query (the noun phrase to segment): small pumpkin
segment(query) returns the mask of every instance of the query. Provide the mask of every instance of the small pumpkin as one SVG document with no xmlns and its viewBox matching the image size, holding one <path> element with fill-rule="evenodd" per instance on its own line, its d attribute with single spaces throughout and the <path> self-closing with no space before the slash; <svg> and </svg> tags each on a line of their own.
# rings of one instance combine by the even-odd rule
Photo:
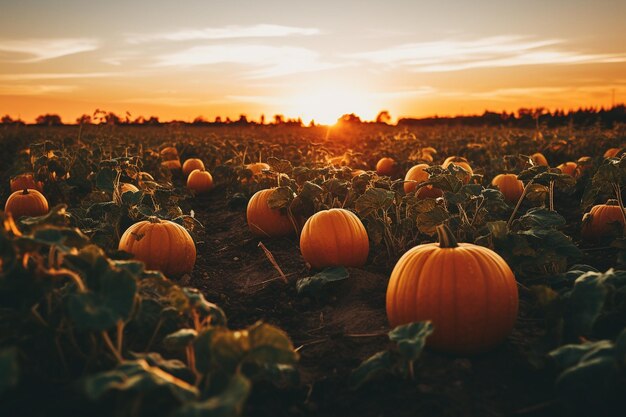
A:
<svg viewBox="0 0 626 417">
<path fill-rule="evenodd" d="M 323 210 L 316 213 L 307 220 L 303 228 L 300 239 L 300 249 L 303 257 L 313 268 L 322 269 L 320 268 L 341 266 L 348 267 L 360 267 L 366 263 L 369 251 L 369 239 L 365 228 L 360 219 L 353 213 L 347 210 L 334 208 L 329 210 Z"/>
<path fill-rule="evenodd" d="M 566 162 L 557 166 L 557 168 L 561 170 L 562 173 L 573 177 L 577 177 L 578 175 L 578 164 L 575 162 Z"/>
<path fill-rule="evenodd" d="M 211 190 L 214 186 L 212 175 L 207 171 L 203 170 L 195 169 L 189 175 L 187 179 L 187 187 L 193 191 L 198 194 L 207 192 Z"/>
<path fill-rule="evenodd" d="M 254 176 L 261 175 L 263 170 L 270 170 L 271 168 L 269 164 L 260 162 L 256 162 L 258 163 L 253 163 L 246 165 L 246 169 L 251 170 Z"/>
<path fill-rule="evenodd" d="M 290 235 L 294 233 L 294 226 L 289 218 L 287 214 L 283 214 L 279 209 L 273 209 L 269 207 L 268 200 L 273 193 L 275 189 L 267 189 L 256 192 L 248 202 L 246 215 L 248 225 L 250 230 L 255 236 L 264 237 L 278 237 Z"/>
<path fill-rule="evenodd" d="M 605 158 L 609 158 L 620 157 L 618 156 L 622 153 L 622 149 L 620 148 L 610 148 L 604 153 L 603 157 Z"/>
<path fill-rule="evenodd" d="M 591 210 L 583 216 L 582 223 L 581 237 L 586 240 L 591 241 L 596 241 L 606 237 L 610 237 L 615 234 L 616 230 L 615 223 L 619 223 L 622 227 L 622 232 L 625 227 L 623 213 L 625 208 L 621 208 L 617 200 L 612 199 L 603 204 L 593 206 Z"/>
<path fill-rule="evenodd" d="M 167 220 L 161 220 L 155 217 L 134 224 L 125 231 L 120 240 L 118 248 L 134 255 L 136 259 L 143 261 L 148 269 L 160 270 L 167 276 L 173 278 L 179 277 L 192 271 L 196 260 L 196 249 L 193 239 L 185 228 L 178 224 Z"/>
<path fill-rule="evenodd" d="M 397 167 L 396 162 L 393 158 L 385 157 L 379 160 L 376 165 L 376 171 L 378 175 L 385 176 L 392 176 L 395 174 Z"/>
<path fill-rule="evenodd" d="M 179 157 L 178 152 L 176 148 L 172 146 L 169 146 L 164 148 L 160 151 L 160 155 L 163 160 L 168 160 L 179 159 Z"/>
<path fill-rule="evenodd" d="M 173 160 L 167 160 L 160 163 L 162 167 L 171 171 L 177 171 L 181 170 L 181 165 L 180 160 L 176 159 L 171 159 Z"/>
<path fill-rule="evenodd" d="M 43 190 L 43 182 L 35 180 L 33 173 L 23 173 L 11 178 L 10 183 L 10 188 L 12 192 L 20 191 L 26 189 L 33 189 L 42 192 Z"/>
<path fill-rule="evenodd" d="M 4 211 L 11 214 L 15 219 L 17 219 L 23 216 L 35 217 L 44 215 L 48 213 L 49 209 L 48 203 L 44 195 L 38 191 L 33 189 L 23 189 L 25 190 L 13 192 L 6 201 Z"/>
<path fill-rule="evenodd" d="M 468 175 L 464 177 L 464 181 L 466 184 L 470 181 L 472 174 L 473 176 L 473 171 L 469 163 L 466 158 L 454 156 L 450 156 L 443 161 L 442 167 L 445 169 L 451 164 L 455 165 L 467 171 Z"/>
<path fill-rule="evenodd" d="M 509 266 L 497 253 L 485 247 L 467 243 L 457 243 L 449 228 L 441 224 L 437 228 L 439 243 L 422 244 L 411 249 L 402 256 L 393 269 L 386 293 L 386 312 L 391 327 L 412 322 L 430 320 L 434 326 L 434 332 L 426 343 L 434 349 L 457 354 L 471 354 L 486 351 L 503 341 L 512 330 L 517 316 L 519 300 L 516 280 Z"/>
<path fill-rule="evenodd" d="M 186 177 L 190 175 L 193 170 L 197 169 L 201 171 L 205 171 L 205 166 L 202 160 L 197 158 L 192 158 L 185 160 L 185 161 L 182 166 L 182 169 L 183 173 Z"/>
<path fill-rule="evenodd" d="M 405 193 L 407 194 L 415 191 L 419 184 L 428 180 L 429 174 L 424 170 L 430 166 L 426 164 L 419 164 L 410 168 L 405 177 L 405 181 L 403 185 Z M 424 198 L 437 198 L 443 195 L 442 190 L 431 185 L 429 185 L 420 188 L 417 192 L 416 197 L 421 199 Z M 417 181 L 415 182 L 409 182 L 411 181 Z"/>
<path fill-rule="evenodd" d="M 498 174 L 492 181 L 492 185 L 498 188 L 503 195 L 506 202 L 511 203 L 516 203 L 522 195 L 524 189 L 524 185 L 522 181 L 517 178 L 517 175 L 513 174 Z"/>
<path fill-rule="evenodd" d="M 549 166 L 548 162 L 545 156 L 541 153 L 538 152 L 531 155 L 531 158 L 536 165 L 545 166 Z"/>
</svg>

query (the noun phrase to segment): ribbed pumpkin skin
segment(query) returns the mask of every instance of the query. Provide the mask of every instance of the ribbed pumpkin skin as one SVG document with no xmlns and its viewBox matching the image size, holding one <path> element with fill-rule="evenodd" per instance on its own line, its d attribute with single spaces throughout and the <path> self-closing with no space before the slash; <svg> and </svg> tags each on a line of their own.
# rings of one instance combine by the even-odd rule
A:
<svg viewBox="0 0 626 417">
<path fill-rule="evenodd" d="M 168 277 L 175 278 L 192 271 L 196 258 L 196 248 L 192 238 L 184 227 L 167 220 L 160 220 L 156 222 L 150 221 L 143 221 L 136 223 L 127 229 L 122 236 L 119 243 L 119 250 L 123 250 L 134 255 L 136 259 L 143 261 L 148 269 L 160 270 Z"/>
<path fill-rule="evenodd" d="M 190 158 L 185 161 L 182 166 L 183 175 L 188 176 L 196 169 L 203 171 L 205 170 L 205 166 L 202 160 L 197 158 Z"/>
<path fill-rule="evenodd" d="M 386 294 L 386 309 L 391 327 L 411 322 L 429 320 L 434 324 L 434 333 L 427 341 L 428 346 L 446 352 L 460 354 L 472 354 L 486 351 L 503 341 L 512 331 L 517 316 L 519 299 L 516 282 L 512 271 L 501 257 L 489 249 L 471 244 L 461 243 L 456 248 L 440 248 L 439 244 L 434 243 L 417 246 L 405 253 L 393 269 Z"/>
<path fill-rule="evenodd" d="M 16 219 L 25 216 L 33 217 L 47 214 L 49 210 L 48 202 L 44 196 L 39 191 L 32 189 L 26 189 L 28 190 L 17 191 L 12 193 L 7 200 L 5 204 L 5 212 L 9 212 Z"/>
<path fill-rule="evenodd" d="M 365 228 L 359 218 L 353 213 L 344 209 L 331 209 L 321 211 L 310 217 L 306 222 L 303 228 L 300 239 L 300 249 L 303 257 L 312 267 L 317 269 L 340 266 L 351 267 L 360 267 L 366 263 L 369 251 L 369 239 Z"/>
<path fill-rule="evenodd" d="M 557 166 L 557 168 L 561 170 L 563 174 L 566 174 L 576 178 L 577 175 L 577 169 L 578 165 L 574 162 L 566 162 Z"/>
<path fill-rule="evenodd" d="M 16 176 L 10 180 L 10 186 L 11 192 L 22 191 L 25 189 L 33 189 L 42 192 L 43 190 L 43 183 L 35 181 L 33 174 L 28 173 L 22 174 Z"/>
<path fill-rule="evenodd" d="M 405 182 L 403 185 L 405 193 L 409 193 L 414 191 L 420 183 L 428 180 L 429 174 L 424 169 L 430 166 L 426 164 L 418 164 L 409 169 L 405 176 L 405 181 L 417 181 L 417 183 L 411 182 Z M 425 198 L 437 198 L 443 195 L 443 191 L 430 185 L 419 189 L 416 195 L 416 197 L 420 199 Z"/>
<path fill-rule="evenodd" d="M 547 166 L 549 166 L 548 162 L 545 156 L 541 153 L 536 153 L 532 155 L 531 156 L 532 161 L 533 160 L 536 165 Z"/>
<path fill-rule="evenodd" d="M 524 189 L 524 185 L 522 181 L 517 179 L 517 176 L 514 174 L 498 174 L 492 181 L 492 185 L 497 187 L 504 196 L 505 201 L 509 203 L 516 203 L 522 195 Z"/>
<path fill-rule="evenodd" d="M 189 175 L 187 179 L 187 187 L 197 193 L 204 193 L 210 191 L 214 186 L 213 179 L 210 173 L 207 171 L 197 169 L 192 171 Z"/>
<path fill-rule="evenodd" d="M 605 158 L 609 158 L 618 157 L 622 149 L 620 148 L 610 148 L 604 153 L 603 157 Z"/>
<path fill-rule="evenodd" d="M 377 162 L 376 169 L 377 174 L 383 176 L 392 176 L 395 172 L 396 167 L 396 163 L 394 159 L 388 157 L 384 157 Z"/>
<path fill-rule="evenodd" d="M 293 234 L 295 230 L 288 216 L 281 213 L 280 210 L 272 209 L 268 206 L 268 200 L 275 189 L 266 189 L 259 191 L 252 196 L 248 203 L 247 210 L 247 220 L 250 231 L 256 236 L 265 237 L 276 237 L 287 236 Z"/>
<path fill-rule="evenodd" d="M 610 236 L 615 229 L 614 225 L 612 223 L 617 222 L 624 225 L 624 221 L 618 204 L 602 204 L 600 205 L 593 206 L 589 213 L 583 216 L 583 223 L 581 231 L 581 237 L 586 240 L 593 241 L 601 239 Z"/>
</svg>

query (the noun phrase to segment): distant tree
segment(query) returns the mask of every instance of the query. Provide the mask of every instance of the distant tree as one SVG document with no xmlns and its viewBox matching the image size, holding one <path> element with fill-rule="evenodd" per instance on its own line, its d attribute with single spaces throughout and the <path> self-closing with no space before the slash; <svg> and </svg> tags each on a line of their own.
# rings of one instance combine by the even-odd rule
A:
<svg viewBox="0 0 626 417">
<path fill-rule="evenodd" d="M 134 119 L 134 120 L 131 124 L 140 125 L 145 123 L 145 120 L 144 116 L 141 115 Z"/>
<path fill-rule="evenodd" d="M 82 115 L 76 119 L 76 124 L 80 125 L 85 124 L 91 124 L 91 116 L 87 114 L 84 114 Z"/>
<path fill-rule="evenodd" d="M 248 119 L 247 121 L 247 117 L 245 114 L 241 114 L 239 117 L 239 118 L 235 123 L 239 124 L 240 125 L 245 125 L 249 124 Z"/>
<path fill-rule="evenodd" d="M 197 125 L 207 124 L 208 123 L 206 119 L 202 116 L 198 116 L 193 120 L 192 124 Z"/>
<path fill-rule="evenodd" d="M 260 119 L 260 124 L 263 125 L 265 124 L 265 115 L 263 114 L 261 114 Z"/>
<path fill-rule="evenodd" d="M 385 110 L 381 110 L 378 114 L 375 119 L 376 123 L 383 124 L 389 124 L 391 121 L 391 117 L 389 111 Z"/>
<path fill-rule="evenodd" d="M 104 122 L 107 124 L 118 125 L 122 123 L 122 121 L 120 117 L 114 113 L 112 112 L 108 112 L 104 117 Z"/>
<path fill-rule="evenodd" d="M 353 113 L 349 114 L 345 114 L 340 117 L 337 122 L 341 124 L 358 124 L 362 123 L 360 117 Z"/>
<path fill-rule="evenodd" d="M 58 126 L 63 124 L 60 116 L 55 114 L 44 114 L 46 115 L 41 115 L 36 118 L 35 122 L 37 125 L 50 126 Z"/>
<path fill-rule="evenodd" d="M 222 122 L 221 116 L 216 116 L 214 123 L 219 124 L 223 123 Z"/>
<path fill-rule="evenodd" d="M 160 125 L 160 122 L 158 117 L 154 116 L 151 116 L 143 122 L 146 125 Z"/>
<path fill-rule="evenodd" d="M 274 124 L 279 125 L 284 123 L 284 116 L 280 114 L 277 114 L 273 116 Z"/>
</svg>

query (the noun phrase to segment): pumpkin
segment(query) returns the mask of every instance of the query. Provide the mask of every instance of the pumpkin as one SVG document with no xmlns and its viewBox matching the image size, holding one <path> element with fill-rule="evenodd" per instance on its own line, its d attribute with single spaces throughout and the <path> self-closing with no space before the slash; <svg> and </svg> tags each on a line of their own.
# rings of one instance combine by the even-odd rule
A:
<svg viewBox="0 0 626 417">
<path fill-rule="evenodd" d="M 403 186 L 406 194 L 413 192 L 417 188 L 419 184 L 428 180 L 429 176 L 428 172 L 424 171 L 424 169 L 430 167 L 426 164 L 418 164 L 409 169 L 405 176 L 405 181 L 417 181 L 415 182 L 404 182 Z M 416 197 L 420 199 L 425 198 L 437 198 L 443 195 L 443 191 L 438 188 L 433 187 L 432 185 L 429 185 L 421 188 L 417 192 Z"/>
<path fill-rule="evenodd" d="M 396 162 L 393 158 L 385 157 L 379 160 L 376 165 L 376 171 L 378 175 L 385 176 L 393 176 L 396 171 Z"/>
<path fill-rule="evenodd" d="M 203 170 L 195 169 L 189 175 L 187 179 L 187 187 L 196 193 L 203 193 L 207 192 L 213 188 L 214 186 L 212 175 L 207 171 Z"/>
<path fill-rule="evenodd" d="M 625 227 L 623 214 L 624 209 L 620 207 L 617 200 L 612 199 L 607 201 L 607 203 L 593 206 L 591 210 L 583 216 L 582 223 L 581 237 L 586 240 L 592 241 L 596 241 L 606 237 L 615 236 L 616 228 L 615 223 L 620 223 L 623 229 Z"/>
<path fill-rule="evenodd" d="M 148 269 L 161 270 L 166 276 L 174 278 L 191 272 L 194 266 L 196 258 L 196 249 L 193 239 L 185 228 L 178 224 L 167 220 L 162 220 L 152 217 L 147 220 L 136 223 L 129 227 L 121 237 L 118 248 L 134 255 L 136 259 L 143 261 Z"/>
<path fill-rule="evenodd" d="M 173 160 L 167 160 L 162 162 L 161 165 L 162 167 L 171 171 L 177 171 L 181 169 L 181 165 L 180 160 L 176 159 L 171 159 Z"/>
<path fill-rule="evenodd" d="M 473 176 L 473 171 L 469 163 L 466 158 L 454 156 L 450 156 L 443 161 L 442 167 L 445 169 L 451 164 L 455 165 L 463 169 L 468 172 L 468 175 L 463 179 L 466 184 L 470 181 L 472 174 Z"/>
<path fill-rule="evenodd" d="M 606 158 L 610 158 L 619 157 L 619 156 L 621 153 L 622 149 L 620 148 L 610 148 L 604 153 L 603 157 Z"/>
<path fill-rule="evenodd" d="M 248 202 L 246 215 L 248 225 L 250 230 L 255 236 L 264 237 L 278 237 L 291 235 L 295 231 L 294 226 L 288 216 L 284 214 L 278 209 L 273 209 L 269 207 L 268 200 L 273 193 L 275 189 L 267 189 L 256 192 Z"/>
<path fill-rule="evenodd" d="M 251 170 L 254 176 L 262 174 L 263 169 L 264 170 L 269 170 L 272 168 L 266 163 L 259 162 L 257 163 L 253 163 L 246 165 L 246 169 Z"/>
<path fill-rule="evenodd" d="M 160 152 L 161 158 L 164 160 L 168 160 L 179 159 L 178 152 L 176 148 L 172 146 L 170 146 L 163 148 Z"/>
<path fill-rule="evenodd" d="M 498 188 L 503 195 L 505 200 L 509 203 L 516 203 L 522 195 L 524 189 L 524 185 L 522 181 L 518 179 L 515 174 L 498 174 L 492 181 L 492 185 Z"/>
<path fill-rule="evenodd" d="M 49 209 L 48 203 L 44 195 L 38 191 L 33 189 L 25 189 L 23 190 L 14 192 L 10 195 L 5 204 L 5 212 L 10 213 L 16 219 L 17 219 L 23 216 L 35 217 L 44 215 L 48 213 Z"/>
<path fill-rule="evenodd" d="M 43 182 L 34 180 L 34 175 L 31 173 L 24 173 L 11 178 L 10 182 L 10 186 L 11 192 L 21 191 L 25 189 L 33 189 L 42 192 L 43 190 Z"/>
<path fill-rule="evenodd" d="M 557 166 L 558 170 L 559 168 L 563 174 L 566 174 L 575 177 L 578 175 L 578 167 L 577 163 L 573 162 L 566 162 Z"/>
<path fill-rule="evenodd" d="M 439 242 L 419 245 L 406 252 L 399 260 L 393 269 L 386 293 L 386 312 L 391 327 L 412 322 L 430 320 L 434 326 L 434 332 L 426 342 L 434 349 L 457 354 L 471 354 L 488 350 L 503 341 L 512 330 L 517 316 L 519 299 L 516 281 L 512 271 L 503 258 L 489 248 L 467 243 L 457 243 L 451 231 L 444 225 L 438 225 Z"/>
<path fill-rule="evenodd" d="M 135 185 L 128 183 L 120 183 L 119 187 L 120 195 L 121 195 L 127 192 L 138 192 L 139 190 Z"/>
<path fill-rule="evenodd" d="M 535 164 L 536 165 L 545 166 L 549 166 L 548 162 L 546 158 L 543 154 L 538 152 L 531 155 L 531 158 Z"/>
<path fill-rule="evenodd" d="M 186 177 L 189 176 L 192 171 L 196 169 L 203 171 L 205 170 L 205 166 L 202 160 L 200 159 L 195 158 L 191 158 L 189 159 L 188 159 L 183 163 L 182 168 L 183 173 Z"/>
<path fill-rule="evenodd" d="M 322 269 L 320 268 L 341 266 L 348 267 L 359 267 L 364 265 L 367 260 L 369 249 L 369 240 L 365 227 L 357 216 L 348 210 L 335 208 L 328 210 L 323 210 L 316 213 L 307 220 L 303 228 L 300 239 L 300 249 L 303 257 L 313 268 Z"/>
</svg>

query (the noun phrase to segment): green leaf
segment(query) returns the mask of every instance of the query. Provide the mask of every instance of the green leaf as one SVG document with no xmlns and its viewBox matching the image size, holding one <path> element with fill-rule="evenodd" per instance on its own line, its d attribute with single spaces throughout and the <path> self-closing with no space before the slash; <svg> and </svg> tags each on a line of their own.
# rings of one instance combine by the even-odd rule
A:
<svg viewBox="0 0 626 417">
<path fill-rule="evenodd" d="M 267 158 L 267 162 L 270 166 L 272 171 L 279 173 L 290 175 L 293 171 L 293 167 L 290 161 L 273 157 Z"/>
<path fill-rule="evenodd" d="M 391 352 L 386 350 L 387 351 L 382 351 L 375 354 L 361 363 L 357 368 L 352 371 L 349 380 L 349 384 L 352 389 L 357 389 L 366 383 L 384 374 L 392 373 L 394 368 L 394 363 Z"/>
<path fill-rule="evenodd" d="M 330 283 L 347 279 L 349 276 L 348 270 L 344 267 L 332 267 L 330 268 L 326 268 L 320 272 L 312 276 L 299 279 L 296 284 L 297 293 L 300 295 L 309 295 L 318 298 L 324 295 L 327 288 Z"/>
<path fill-rule="evenodd" d="M 530 209 L 522 216 L 517 220 L 522 227 L 524 228 L 543 227 L 541 228 L 559 227 L 566 224 L 565 218 L 563 217 L 555 211 L 550 211 L 549 209 L 540 207 Z"/>
<path fill-rule="evenodd" d="M 378 210 L 385 210 L 392 205 L 396 194 L 392 191 L 380 188 L 369 188 L 355 201 L 355 209 L 361 216 L 365 217 Z"/>
<path fill-rule="evenodd" d="M 298 358 L 298 354 L 294 350 L 292 343 L 286 333 L 280 329 L 269 324 L 259 322 L 248 328 L 249 353 L 246 360 L 255 362 L 261 366 L 277 364 L 293 364 L 297 362 Z"/>
<path fill-rule="evenodd" d="M 210 373 L 220 369 L 233 374 L 250 349 L 247 331 L 232 331 L 222 327 L 212 327 L 200 333 L 194 342 L 197 369 L 203 373 Z"/>
<path fill-rule="evenodd" d="M 432 324 L 429 320 L 422 322 L 414 322 L 398 326 L 389 332 L 389 339 L 397 343 L 399 352 L 405 360 L 411 362 L 417 359 L 420 355 L 426 343 L 426 339 L 431 335 L 434 329 Z"/>
<path fill-rule="evenodd" d="M 206 314 L 211 317 L 211 324 L 215 326 L 226 326 L 227 322 L 227 318 L 222 309 L 215 304 L 207 301 L 202 293 L 198 289 L 186 287 L 188 288 L 183 288 L 184 295 L 187 297 L 190 307 Z"/>
<path fill-rule="evenodd" d="M 8 389 L 14 387 L 18 384 L 20 375 L 20 370 L 18 361 L 17 348 L 8 348 L 6 349 L 0 350 L 0 394 L 1 394 Z"/>
<path fill-rule="evenodd" d="M 104 191 L 113 192 L 115 188 L 114 184 L 117 177 L 117 170 L 110 168 L 101 168 L 98 172 L 96 176 L 96 182 L 95 180 L 96 188 Z"/>
<path fill-rule="evenodd" d="M 436 230 L 436 226 L 440 225 L 450 218 L 450 214 L 441 206 L 437 205 L 430 211 L 419 214 L 417 218 L 417 225 L 420 232 L 431 235 L 435 234 Z"/>
<path fill-rule="evenodd" d="M 312 201 L 316 200 L 323 192 L 323 188 L 316 184 L 310 181 L 306 181 L 303 185 L 301 190 L 298 196 L 307 200 Z"/>
<path fill-rule="evenodd" d="M 588 336 L 592 335 L 593 326 L 603 310 L 608 290 L 605 284 L 606 276 L 605 274 L 594 272 L 587 272 L 580 276 L 576 281 L 569 298 L 571 314 L 571 319 L 568 323 L 576 336 Z"/>
<path fill-rule="evenodd" d="M 173 417 L 235 417 L 240 415 L 251 390 L 251 384 L 249 380 L 238 373 L 231 377 L 225 389 L 217 395 L 212 397 L 205 401 L 188 403 L 184 405 L 173 414 Z"/>
<path fill-rule="evenodd" d="M 187 328 L 185 329 L 181 329 L 177 331 L 166 336 L 163 340 L 163 344 L 166 349 L 172 351 L 179 351 L 184 349 L 190 344 L 194 341 L 197 336 L 197 331 L 193 329 Z"/>
<path fill-rule="evenodd" d="M 275 209 L 284 209 L 288 208 L 295 195 L 290 187 L 282 186 L 284 187 L 279 187 L 273 190 L 267 201 L 270 208 Z"/>
</svg>

